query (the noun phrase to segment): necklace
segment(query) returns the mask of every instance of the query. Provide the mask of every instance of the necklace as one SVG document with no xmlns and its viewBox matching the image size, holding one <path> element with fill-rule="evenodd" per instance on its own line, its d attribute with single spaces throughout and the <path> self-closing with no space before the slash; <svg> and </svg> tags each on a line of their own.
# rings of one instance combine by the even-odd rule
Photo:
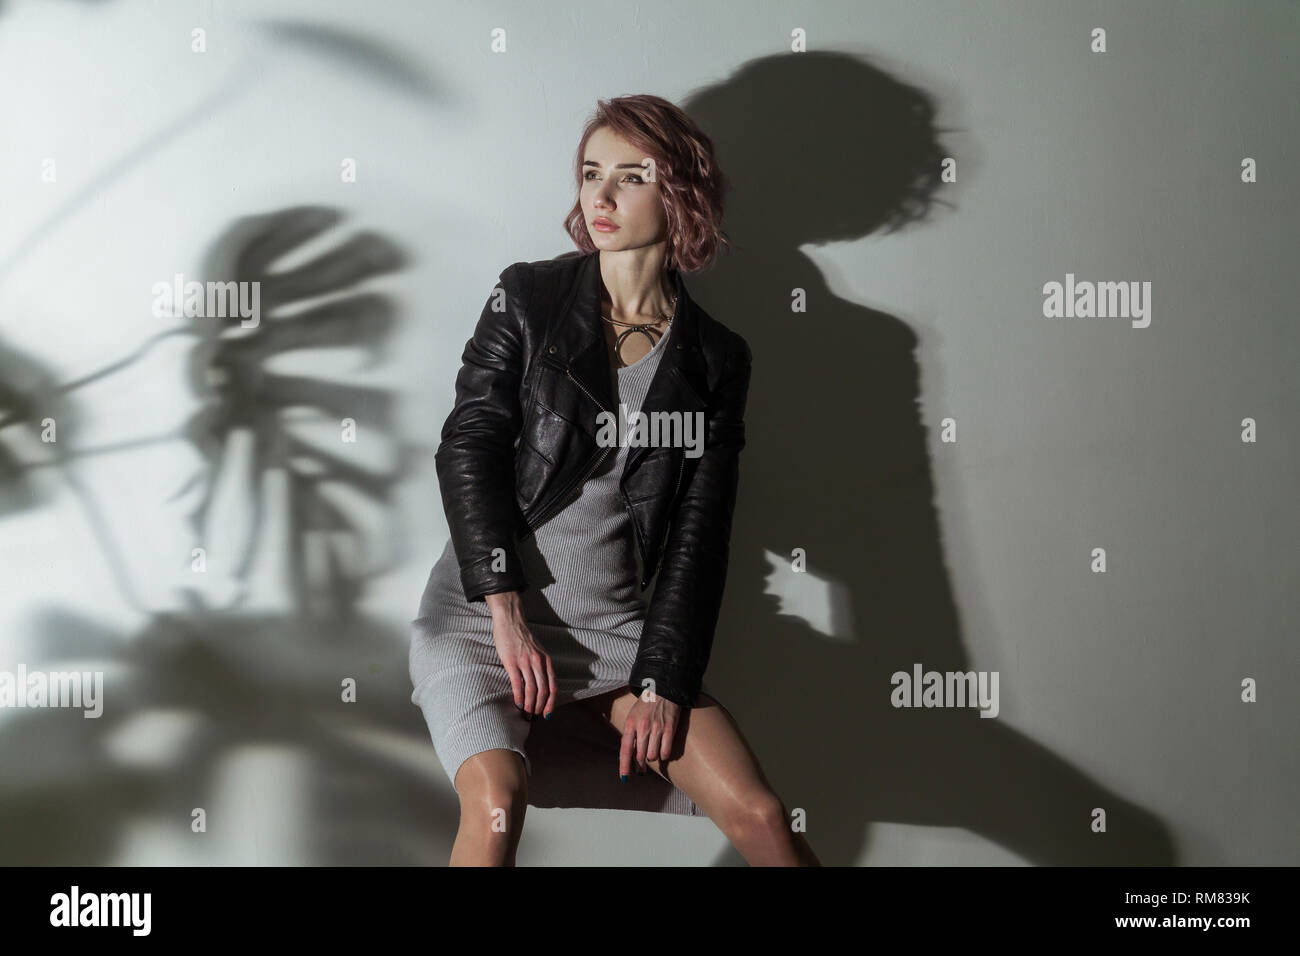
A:
<svg viewBox="0 0 1300 956">
<path fill-rule="evenodd" d="M 667 330 L 661 331 L 655 328 L 663 319 L 650 323 L 631 323 L 613 319 L 601 313 L 600 317 L 603 321 L 616 326 L 624 326 L 625 330 L 618 335 L 615 345 L 615 357 L 620 368 L 628 367 L 621 354 L 622 345 L 628 336 L 634 333 L 639 333 L 644 335 L 650 340 L 652 350 L 657 344 L 659 340 Z M 664 314 L 664 318 L 671 325 L 676 316 L 678 296 L 674 295 L 670 312 Z"/>
</svg>

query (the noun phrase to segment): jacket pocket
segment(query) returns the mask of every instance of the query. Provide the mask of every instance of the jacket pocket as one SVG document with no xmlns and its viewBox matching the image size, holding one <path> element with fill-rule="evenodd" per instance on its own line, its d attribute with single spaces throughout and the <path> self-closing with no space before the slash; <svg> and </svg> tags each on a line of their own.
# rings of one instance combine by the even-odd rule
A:
<svg viewBox="0 0 1300 956">
<path fill-rule="evenodd" d="M 544 360 L 539 362 L 531 390 L 532 399 L 525 410 L 515 461 L 516 492 L 521 510 L 527 512 L 543 501 L 559 475 L 563 475 L 590 456 L 593 445 L 592 439 L 574 419 L 580 412 L 575 409 L 575 398 L 567 384 L 567 377 L 562 367 Z"/>
</svg>

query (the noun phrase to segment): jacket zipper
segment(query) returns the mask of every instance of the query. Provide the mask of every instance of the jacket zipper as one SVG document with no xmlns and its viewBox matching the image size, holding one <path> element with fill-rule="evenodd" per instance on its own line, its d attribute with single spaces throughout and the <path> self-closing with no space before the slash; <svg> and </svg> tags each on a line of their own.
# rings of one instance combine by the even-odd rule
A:
<svg viewBox="0 0 1300 956">
<path fill-rule="evenodd" d="M 671 516 L 667 522 L 660 545 L 655 567 L 642 582 L 641 588 L 644 591 L 648 585 L 649 578 L 656 574 L 663 560 L 666 542 L 671 530 L 672 520 Z M 682 458 L 679 463 L 679 470 L 673 494 L 670 500 L 670 511 L 677 498 L 684 470 L 685 454 L 683 449 Z M 672 371 L 679 381 L 698 399 L 699 395 L 686 379 L 679 366 L 675 366 Z"/>
<path fill-rule="evenodd" d="M 665 528 L 656 558 L 656 567 L 641 581 L 641 590 L 644 591 L 648 585 L 650 577 L 653 577 L 662 563 L 664 548 L 671 529 L 672 520 L 671 513 L 669 519 L 665 524 Z M 670 511 L 673 504 L 676 500 L 684 470 L 685 451 L 679 464 L 679 470 L 673 494 L 670 500 Z"/>
<path fill-rule="evenodd" d="M 582 476 L 565 487 L 542 512 L 526 519 L 530 535 L 545 522 L 574 488 L 585 482 L 605 458 L 611 449 L 606 447 L 598 455 Z M 667 524 L 661 542 L 655 569 L 640 583 L 643 592 L 648 585 L 650 577 L 656 573 L 663 557 L 663 547 L 666 542 L 671 526 L 671 519 Z M 599 407 L 603 408 L 599 402 L 572 373 L 570 369 L 565 368 L 566 376 L 576 385 Z M 670 503 L 675 501 L 684 471 L 684 452 L 673 493 Z M 620 488 L 620 495 L 623 495 L 624 505 L 632 521 L 634 530 L 639 530 L 635 517 Z"/>
<path fill-rule="evenodd" d="M 534 531 L 544 523 L 575 487 L 586 481 L 607 455 L 610 449 L 606 448 L 601 451 L 587 470 L 579 479 L 570 482 L 552 501 L 542 512 L 528 519 L 527 522 L 530 533 Z"/>
</svg>

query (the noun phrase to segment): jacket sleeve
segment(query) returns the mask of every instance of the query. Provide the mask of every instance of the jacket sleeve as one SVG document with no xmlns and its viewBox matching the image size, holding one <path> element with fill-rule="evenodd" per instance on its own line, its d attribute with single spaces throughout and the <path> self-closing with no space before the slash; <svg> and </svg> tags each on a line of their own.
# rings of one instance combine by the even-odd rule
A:
<svg viewBox="0 0 1300 956">
<path fill-rule="evenodd" d="M 653 679 L 655 694 L 687 708 L 695 706 L 710 654 L 727 575 L 731 529 L 739 477 L 739 455 L 745 444 L 744 418 L 753 356 L 746 341 L 738 335 L 722 377 L 707 410 L 704 448 L 673 519 L 628 687 L 639 696 L 644 690 L 643 679 Z"/>
<path fill-rule="evenodd" d="M 441 431 L 441 439 L 435 458 L 441 496 L 466 598 L 470 601 L 483 601 L 487 594 L 526 589 L 527 584 L 516 548 L 515 444 L 523 423 L 519 392 L 523 363 L 523 316 L 531 290 L 531 276 L 524 263 L 516 263 L 506 268 L 484 307 L 471 339 L 467 342 L 455 384 L 455 404 Z"/>
</svg>

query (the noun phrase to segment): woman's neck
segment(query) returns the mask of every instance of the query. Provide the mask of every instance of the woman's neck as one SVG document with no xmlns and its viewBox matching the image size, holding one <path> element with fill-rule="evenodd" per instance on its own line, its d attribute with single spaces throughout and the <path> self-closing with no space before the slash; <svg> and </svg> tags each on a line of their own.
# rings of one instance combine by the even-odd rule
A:
<svg viewBox="0 0 1300 956">
<path fill-rule="evenodd" d="M 607 314 L 627 316 L 634 315 L 656 318 L 671 317 L 674 291 L 673 284 L 664 264 L 662 256 L 647 256 L 635 259 L 602 254 L 600 263 L 602 283 L 602 305 Z"/>
</svg>

